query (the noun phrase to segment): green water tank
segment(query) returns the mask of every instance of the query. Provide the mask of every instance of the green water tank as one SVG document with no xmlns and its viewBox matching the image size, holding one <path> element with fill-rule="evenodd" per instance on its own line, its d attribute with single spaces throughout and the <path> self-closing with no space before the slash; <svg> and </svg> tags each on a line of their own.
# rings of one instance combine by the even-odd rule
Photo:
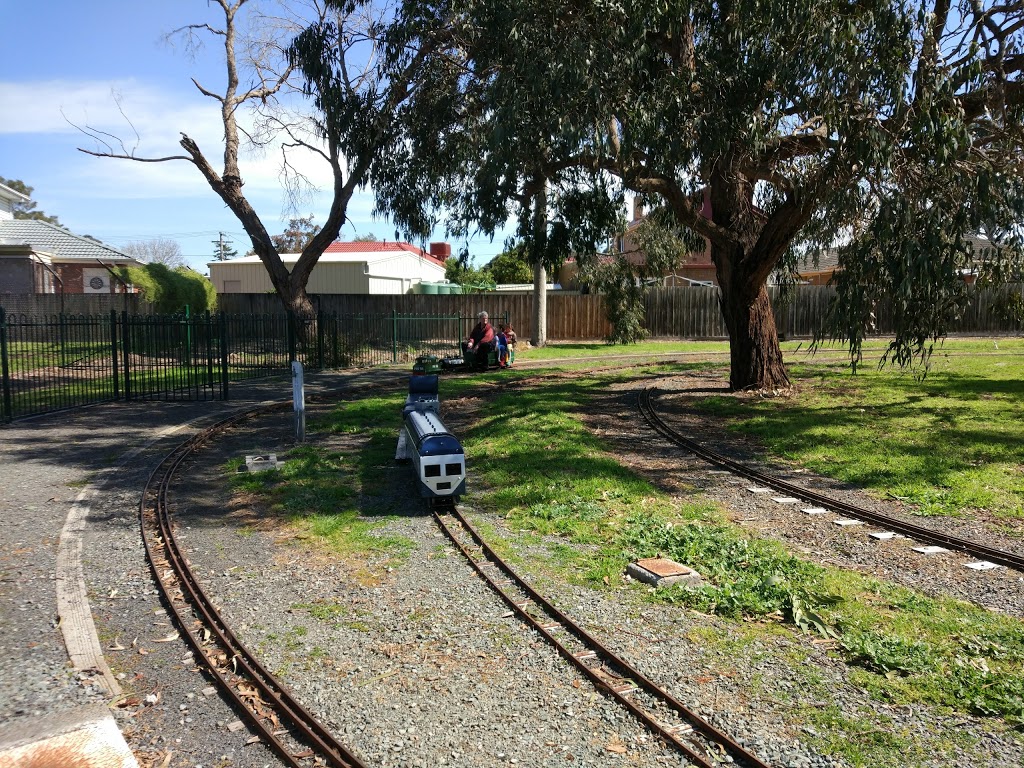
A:
<svg viewBox="0 0 1024 768">
<path fill-rule="evenodd" d="M 438 292 L 438 287 L 435 283 L 420 282 L 419 285 L 421 289 L 422 294 L 432 295 L 436 295 Z"/>
</svg>

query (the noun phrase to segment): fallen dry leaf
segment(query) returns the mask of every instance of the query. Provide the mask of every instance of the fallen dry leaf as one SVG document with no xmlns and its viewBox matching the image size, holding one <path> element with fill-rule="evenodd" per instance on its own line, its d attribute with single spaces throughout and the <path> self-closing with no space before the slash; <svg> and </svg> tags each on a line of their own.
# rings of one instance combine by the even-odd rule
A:
<svg viewBox="0 0 1024 768">
<path fill-rule="evenodd" d="M 609 752 L 616 754 L 627 754 L 627 749 L 625 745 L 617 742 L 606 745 L 605 749 Z"/>
<path fill-rule="evenodd" d="M 164 637 L 164 638 L 152 640 L 152 642 L 159 643 L 173 642 L 179 639 L 179 635 L 177 632 L 173 632 Z"/>
</svg>

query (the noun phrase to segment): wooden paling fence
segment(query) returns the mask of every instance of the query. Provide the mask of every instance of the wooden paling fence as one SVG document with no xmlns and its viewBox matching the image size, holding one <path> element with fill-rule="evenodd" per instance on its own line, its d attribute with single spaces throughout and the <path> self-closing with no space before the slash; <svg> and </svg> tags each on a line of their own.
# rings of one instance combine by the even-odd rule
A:
<svg viewBox="0 0 1024 768">
<path fill-rule="evenodd" d="M 313 299 L 322 311 L 343 314 L 393 312 L 416 315 L 460 314 L 469 317 L 485 309 L 493 317 L 508 315 L 520 338 L 527 339 L 532 335 L 533 294 L 529 293 L 508 294 L 491 292 L 482 294 L 369 296 L 361 295 L 320 295 Z M 728 335 L 720 309 L 718 287 L 653 288 L 645 298 L 646 315 L 645 326 L 653 338 L 726 339 Z M 555 341 L 593 340 L 606 338 L 610 332 L 603 297 L 595 294 L 582 295 L 568 292 L 549 292 L 547 300 L 548 339 Z M 836 291 L 830 286 L 796 286 L 787 302 L 780 301 L 780 288 L 769 287 L 779 333 L 787 338 L 810 338 L 829 324 L 829 310 Z M 1015 333 L 1021 331 L 1021 324 L 1001 313 L 998 308 L 1010 296 L 1024 297 L 1024 285 L 1017 284 L 995 289 L 970 289 L 970 302 L 961 317 L 951 323 L 948 330 L 953 333 Z M 221 308 L 230 313 L 280 313 L 280 304 L 276 296 L 264 294 L 227 294 L 219 297 Z M 877 310 L 877 333 L 892 334 L 892 312 L 882 304 Z"/>
<path fill-rule="evenodd" d="M 533 293 L 487 293 L 458 295 L 313 295 L 314 304 L 324 313 L 371 315 L 396 312 L 410 316 L 449 315 L 474 316 L 479 310 L 487 310 L 493 318 L 508 315 L 520 338 L 527 339 L 532 335 Z M 728 336 L 719 307 L 718 287 L 652 288 L 645 300 L 646 313 L 645 326 L 653 337 L 698 339 L 724 339 Z M 603 296 L 551 291 L 547 298 L 548 338 L 553 341 L 603 340 L 610 332 Z M 828 286 L 797 286 L 789 302 L 779 302 L 779 288 L 769 288 L 780 334 L 788 338 L 809 338 L 828 324 L 830 304 L 836 292 Z M 1011 296 L 1024 297 L 1024 285 L 1017 284 L 995 289 L 971 289 L 970 301 L 962 315 L 947 328 L 950 333 L 1014 333 L 1021 330 L 1020 325 L 997 309 Z M 0 303 L 9 313 L 42 314 L 93 314 L 124 310 L 125 296 L 66 296 L 64 313 L 59 307 L 59 296 L 1 296 Z M 258 315 L 283 314 L 280 300 L 273 294 L 223 294 L 218 297 L 219 309 L 234 315 Z M 877 307 L 877 333 L 892 333 L 892 312 L 884 305 Z M 151 314 L 151 307 L 135 295 L 128 297 L 132 314 Z"/>
</svg>

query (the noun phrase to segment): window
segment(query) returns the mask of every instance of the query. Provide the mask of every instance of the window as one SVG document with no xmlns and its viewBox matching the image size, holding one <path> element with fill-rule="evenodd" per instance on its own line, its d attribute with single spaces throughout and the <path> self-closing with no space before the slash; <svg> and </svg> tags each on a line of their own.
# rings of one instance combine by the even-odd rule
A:
<svg viewBox="0 0 1024 768">
<path fill-rule="evenodd" d="M 446 476 L 459 475 L 462 473 L 462 463 L 450 463 L 445 465 L 445 472 Z"/>
<path fill-rule="evenodd" d="M 441 477 L 441 464 L 430 464 L 424 466 L 424 477 Z"/>
</svg>

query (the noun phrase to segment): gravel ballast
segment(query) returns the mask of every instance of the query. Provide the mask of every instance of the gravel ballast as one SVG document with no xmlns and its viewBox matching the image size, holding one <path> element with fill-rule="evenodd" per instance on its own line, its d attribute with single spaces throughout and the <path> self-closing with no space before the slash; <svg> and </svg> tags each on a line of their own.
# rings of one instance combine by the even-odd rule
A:
<svg viewBox="0 0 1024 768">
<path fill-rule="evenodd" d="M 425 512 L 404 467 L 382 466 L 397 512 L 375 535 L 403 537 L 408 546 L 400 558 L 325 553 L 227 486 L 223 462 L 250 453 L 285 453 L 292 443 L 290 415 L 280 413 L 231 431 L 201 451 L 184 469 L 172 495 L 182 544 L 201 580 L 244 642 L 370 766 L 650 766 L 686 764 L 576 674 L 543 640 L 525 628 L 472 572 Z M 245 730 L 192 658 L 163 607 L 144 555 L 138 528 L 138 493 L 157 460 L 196 427 L 248 402 L 288 396 L 283 386 L 256 391 L 230 404 L 107 406 L 16 425 L 4 430 L 0 460 L 19 469 L 2 481 L 4 669 L 0 672 L 0 719 L 25 718 L 101 698 L 87 677 L 70 674 L 55 619 L 52 555 L 69 504 L 84 482 L 97 484 L 82 552 L 90 598 L 106 657 L 125 691 L 113 707 L 120 726 L 143 766 L 275 766 L 280 761 Z M 1020 737 L 977 717 L 881 704 L 850 682 L 848 668 L 810 637 L 787 631 L 735 638 L 728 622 L 643 600 L 645 587 L 597 591 L 551 579 L 524 556 L 522 566 L 544 592 L 601 639 L 774 766 L 815 767 L 847 765 L 818 752 L 799 712 L 807 707 L 827 707 L 928 744 L 931 734 L 959 730 L 962 740 L 914 764 L 1019 766 L 1024 758 Z M 695 487 L 727 506 L 738 523 L 777 537 L 807 558 L 859 570 L 936 594 L 949 594 L 1020 616 L 1021 576 L 1005 570 L 943 577 L 929 558 L 915 569 L 887 542 L 861 543 L 861 536 L 789 510 L 793 525 L 782 525 L 778 508 L 663 445 L 638 423 L 632 386 L 609 392 L 591 422 L 629 464 L 644 468 L 669 492 L 692 493 Z M 358 436 L 309 434 L 310 439 L 339 450 L 359 451 Z M 805 687 L 804 664 L 815 664 L 829 698 Z M 471 507 L 469 512 L 515 543 L 501 519 Z M 109 471 L 126 449 L 156 440 L 126 466 Z M 644 456 L 632 452 L 630 439 L 640 434 L 646 442 Z M 682 392 L 695 384 L 681 377 L 675 385 Z M 672 418 L 687 418 L 681 406 Z"/>
</svg>

